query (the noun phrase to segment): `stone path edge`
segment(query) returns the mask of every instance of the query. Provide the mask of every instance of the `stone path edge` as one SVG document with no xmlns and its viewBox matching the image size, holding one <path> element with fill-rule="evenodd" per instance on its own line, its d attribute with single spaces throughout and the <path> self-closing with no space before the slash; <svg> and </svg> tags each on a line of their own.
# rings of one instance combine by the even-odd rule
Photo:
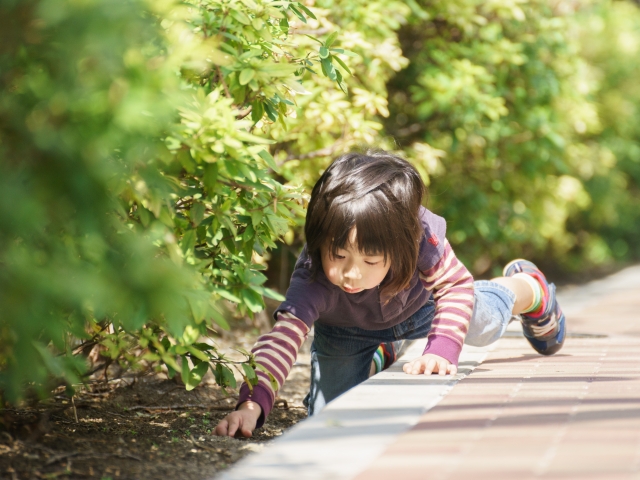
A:
<svg viewBox="0 0 640 480">
<path fill-rule="evenodd" d="M 481 348 L 465 345 L 460 357 L 458 374 L 454 377 L 426 376 L 408 376 L 401 370 L 404 363 L 420 355 L 424 346 L 424 341 L 417 340 L 410 345 L 400 359 L 389 369 L 373 377 L 335 400 L 320 413 L 301 422 L 264 448 L 261 452 L 251 454 L 229 469 L 216 476 L 214 480 L 260 480 L 273 479 L 346 480 L 352 478 L 365 469 L 402 433 L 414 426 L 423 414 L 438 404 L 455 385 L 471 373 L 496 346 L 497 342 L 490 346 Z"/>
</svg>

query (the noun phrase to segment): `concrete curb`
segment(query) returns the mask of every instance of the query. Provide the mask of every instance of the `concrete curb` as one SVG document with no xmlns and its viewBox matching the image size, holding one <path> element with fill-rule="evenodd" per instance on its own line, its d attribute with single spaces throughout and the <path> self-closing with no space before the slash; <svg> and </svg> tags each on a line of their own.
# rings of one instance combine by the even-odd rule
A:
<svg viewBox="0 0 640 480">
<path fill-rule="evenodd" d="M 259 453 L 251 454 L 230 469 L 215 477 L 218 480 L 304 479 L 313 480 L 327 479 L 336 480 L 353 478 L 379 456 L 399 435 L 414 426 L 422 415 L 441 401 L 457 383 L 471 373 L 486 357 L 495 346 L 480 348 L 465 345 L 460 358 L 459 372 L 455 377 L 423 376 L 408 376 L 402 372 L 402 365 L 407 361 L 421 355 L 425 340 L 413 342 L 399 360 L 389 369 L 373 377 L 332 402 L 320 413 L 298 424 Z"/>
</svg>

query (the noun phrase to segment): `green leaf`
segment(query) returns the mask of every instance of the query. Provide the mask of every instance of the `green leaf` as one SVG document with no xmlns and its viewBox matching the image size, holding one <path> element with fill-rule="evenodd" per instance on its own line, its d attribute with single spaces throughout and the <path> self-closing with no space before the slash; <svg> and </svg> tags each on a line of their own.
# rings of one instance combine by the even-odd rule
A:
<svg viewBox="0 0 640 480">
<path fill-rule="evenodd" d="M 262 311 L 264 308 L 264 303 L 261 295 L 253 290 L 248 288 L 242 290 L 240 294 L 244 303 L 252 312 L 256 313 Z"/>
<path fill-rule="evenodd" d="M 315 20 L 317 20 L 317 18 L 313 13 L 313 12 L 306 7 L 306 6 L 301 3 L 297 2 L 296 5 L 296 6 L 309 16 L 311 18 Z"/>
<path fill-rule="evenodd" d="M 239 78 L 239 82 L 242 86 L 247 84 L 254 78 L 255 74 L 255 70 L 254 70 L 250 68 L 244 68 L 240 73 Z"/>
<path fill-rule="evenodd" d="M 322 70 L 325 75 L 325 76 L 334 81 L 337 79 L 335 67 L 329 58 L 325 58 L 327 59 L 322 59 L 321 62 Z"/>
<path fill-rule="evenodd" d="M 340 54 L 351 57 L 359 57 L 361 56 L 357 54 L 348 50 L 345 50 L 341 48 L 330 48 L 331 52 L 339 53 Z"/>
<path fill-rule="evenodd" d="M 274 122 L 276 121 L 278 117 L 278 113 L 274 107 L 272 106 L 270 102 L 266 102 L 262 105 L 264 105 L 266 113 L 269 119 Z"/>
<path fill-rule="evenodd" d="M 261 120 L 264 114 L 264 110 L 263 103 L 260 101 L 255 101 L 252 105 L 252 110 L 251 114 L 252 120 L 255 124 L 256 123 Z"/>
<path fill-rule="evenodd" d="M 330 55 L 329 51 L 325 46 L 321 46 L 319 50 L 319 55 L 321 59 L 325 59 L 326 58 Z"/>
<path fill-rule="evenodd" d="M 349 75 L 353 75 L 352 74 L 350 70 L 346 64 L 337 56 L 332 56 L 332 59 L 336 61 Z"/>
<path fill-rule="evenodd" d="M 206 209 L 205 205 L 199 202 L 194 202 L 192 207 L 190 213 L 191 220 L 195 226 L 199 226 L 203 219 Z"/>
<path fill-rule="evenodd" d="M 255 18 L 252 20 L 252 24 L 253 28 L 259 31 L 263 29 L 265 24 L 264 23 L 261 19 L 257 18 Z"/>
<path fill-rule="evenodd" d="M 324 45 L 324 43 L 320 40 L 310 35 L 306 34 L 305 35 L 305 36 L 314 41 L 319 43 L 320 45 Z"/>
<path fill-rule="evenodd" d="M 223 386 L 228 386 L 232 388 L 236 388 L 236 382 L 235 377 L 233 373 L 228 367 L 224 366 L 222 366 L 222 370 Z"/>
<path fill-rule="evenodd" d="M 204 171 L 203 182 L 205 186 L 209 192 L 213 192 L 218 186 L 217 179 L 218 181 L 218 166 L 215 164 L 209 164 L 204 167 Z"/>
<path fill-rule="evenodd" d="M 205 343 L 197 342 L 199 343 L 195 343 L 192 345 L 195 349 L 196 348 L 201 351 L 207 352 L 211 350 L 215 350 L 215 347 L 206 343 Z"/>
<path fill-rule="evenodd" d="M 308 22 L 307 21 L 303 14 L 292 4 L 290 4 L 289 8 L 302 22 L 306 24 Z"/>
<path fill-rule="evenodd" d="M 188 353 L 190 353 L 198 359 L 204 362 L 208 362 L 209 361 L 209 357 L 199 349 L 192 345 L 190 345 L 185 348 L 190 352 Z"/>
<path fill-rule="evenodd" d="M 242 367 L 244 372 L 247 379 L 251 385 L 256 385 L 258 379 L 255 370 L 250 366 L 244 363 L 243 362 Z"/>
<path fill-rule="evenodd" d="M 227 321 L 222 314 L 216 308 L 212 308 L 211 311 L 214 323 L 215 322 L 221 328 L 226 331 L 230 331 L 230 327 Z"/>
<path fill-rule="evenodd" d="M 292 75 L 298 70 L 299 66 L 300 65 L 288 63 L 264 63 L 257 68 L 262 72 L 267 74 L 273 77 L 284 77 Z"/>
<path fill-rule="evenodd" d="M 191 391 L 200 384 L 207 371 L 209 367 L 208 361 L 203 361 L 197 365 L 188 373 L 187 377 L 187 381 L 185 381 L 185 386 L 187 391 Z M 186 358 L 182 361 L 186 364 Z"/>
<path fill-rule="evenodd" d="M 256 367 L 256 368 L 267 374 L 268 378 L 269 378 L 270 384 L 273 390 L 277 392 L 279 388 L 278 384 L 275 378 L 271 372 L 265 367 L 258 363 L 257 362 Z"/>
<path fill-rule="evenodd" d="M 271 155 L 270 153 L 265 150 L 261 150 L 258 154 L 272 170 L 277 171 L 277 166 L 274 159 Z"/>
<path fill-rule="evenodd" d="M 162 360 L 165 364 L 166 366 L 171 368 L 176 372 L 180 371 L 181 369 L 178 365 L 174 357 L 173 357 L 169 354 L 165 354 L 163 355 L 162 356 Z"/>
<path fill-rule="evenodd" d="M 279 23 L 280 28 L 283 33 L 288 34 L 289 30 L 289 23 L 287 18 L 285 17 L 286 18 L 282 18 Z"/>
<path fill-rule="evenodd" d="M 345 93 L 347 93 L 347 86 L 345 82 L 343 81 L 343 77 L 340 71 L 336 69 L 336 82 L 337 82 L 340 89 Z"/>
<path fill-rule="evenodd" d="M 180 242 L 181 249 L 185 254 L 190 251 L 192 251 L 195 245 L 197 237 L 197 231 L 192 229 L 185 232 Z"/>
<path fill-rule="evenodd" d="M 330 48 L 332 46 L 336 39 L 338 35 L 338 32 L 333 32 L 327 39 L 325 42 L 325 46 L 326 48 Z"/>
<path fill-rule="evenodd" d="M 286 298 L 281 294 L 269 288 L 263 288 L 263 294 L 269 298 L 282 302 L 286 300 Z"/>
<path fill-rule="evenodd" d="M 245 14 L 239 10 L 231 9 L 230 11 L 230 15 L 236 20 L 246 26 L 250 26 L 251 22 L 250 18 Z"/>
</svg>

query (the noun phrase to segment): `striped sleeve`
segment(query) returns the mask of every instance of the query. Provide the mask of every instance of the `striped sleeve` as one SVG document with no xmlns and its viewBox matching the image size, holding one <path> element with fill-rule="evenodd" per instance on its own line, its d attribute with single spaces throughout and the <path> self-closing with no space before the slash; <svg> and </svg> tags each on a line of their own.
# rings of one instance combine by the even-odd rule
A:
<svg viewBox="0 0 640 480">
<path fill-rule="evenodd" d="M 278 312 L 276 323 L 271 331 L 261 336 L 252 349 L 256 362 L 272 375 L 277 385 L 277 390 L 273 388 L 268 374 L 261 370 L 257 370 L 258 384 L 253 387 L 253 392 L 244 382 L 241 387 L 237 408 L 248 399 L 260 405 L 262 411 L 256 427 L 261 427 L 273 407 L 277 391 L 281 388 L 296 358 L 299 349 L 309 333 L 310 329 L 302 320 L 287 312 Z"/>
<path fill-rule="evenodd" d="M 474 303 L 473 277 L 463 264 L 456 257 L 448 241 L 445 238 L 444 254 L 434 267 L 425 272 L 420 272 L 420 278 L 422 283 L 427 290 L 432 291 L 436 305 L 436 309 L 424 354 L 431 353 L 442 357 L 456 365 L 468 330 Z"/>
</svg>

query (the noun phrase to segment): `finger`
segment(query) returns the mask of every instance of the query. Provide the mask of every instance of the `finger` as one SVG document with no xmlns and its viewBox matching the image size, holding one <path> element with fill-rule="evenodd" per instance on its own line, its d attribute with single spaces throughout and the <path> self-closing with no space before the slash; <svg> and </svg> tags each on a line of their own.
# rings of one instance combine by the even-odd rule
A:
<svg viewBox="0 0 640 480">
<path fill-rule="evenodd" d="M 414 370 L 417 368 L 418 370 L 420 366 L 420 361 L 412 361 L 404 365 L 405 366 L 404 371 L 408 374 L 415 374 Z"/>
<path fill-rule="evenodd" d="M 226 419 L 222 419 L 216 427 L 214 433 L 215 435 L 220 436 L 226 436 L 227 434 L 228 427 L 228 423 Z"/>
<path fill-rule="evenodd" d="M 234 437 L 238 429 L 241 425 L 241 421 L 239 416 L 234 416 L 230 418 L 229 423 L 228 432 L 228 436 L 233 437 Z"/>
<path fill-rule="evenodd" d="M 240 429 L 241 434 L 246 438 L 248 438 L 252 436 L 252 431 L 249 429 L 244 427 Z"/>
<path fill-rule="evenodd" d="M 412 373 L 411 372 L 411 362 L 408 362 L 403 365 L 403 371 L 408 374 Z"/>
<path fill-rule="evenodd" d="M 448 372 L 452 375 L 456 375 L 457 373 L 457 366 L 450 364 L 448 368 Z"/>
<path fill-rule="evenodd" d="M 423 366 L 424 366 L 422 361 L 418 360 L 417 360 L 415 361 L 414 361 L 412 366 L 411 373 L 415 375 L 419 374 L 422 372 Z"/>
<path fill-rule="evenodd" d="M 445 376 L 447 373 L 448 362 L 446 361 L 442 361 L 438 362 L 438 374 L 442 376 Z"/>
<path fill-rule="evenodd" d="M 426 375 L 431 375 L 434 371 L 437 365 L 437 363 L 435 359 L 430 359 L 427 363 L 423 373 Z"/>
</svg>

